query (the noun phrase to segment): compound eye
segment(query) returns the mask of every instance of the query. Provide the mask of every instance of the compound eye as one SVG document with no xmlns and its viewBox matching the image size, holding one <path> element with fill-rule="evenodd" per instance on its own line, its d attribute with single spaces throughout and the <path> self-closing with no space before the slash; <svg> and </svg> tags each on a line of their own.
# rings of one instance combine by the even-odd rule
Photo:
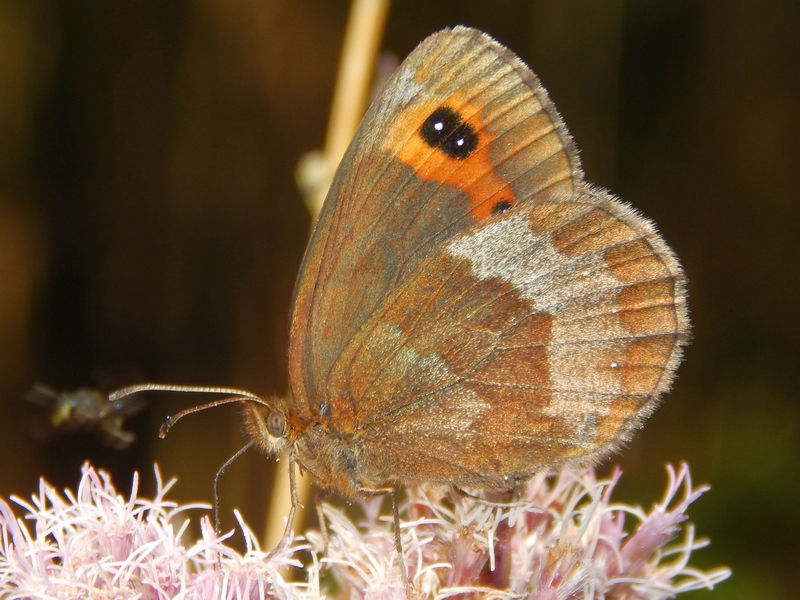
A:
<svg viewBox="0 0 800 600">
<path fill-rule="evenodd" d="M 284 414 L 281 411 L 272 409 L 266 419 L 266 427 L 268 432 L 272 437 L 277 438 L 284 437 L 286 430 Z"/>
</svg>

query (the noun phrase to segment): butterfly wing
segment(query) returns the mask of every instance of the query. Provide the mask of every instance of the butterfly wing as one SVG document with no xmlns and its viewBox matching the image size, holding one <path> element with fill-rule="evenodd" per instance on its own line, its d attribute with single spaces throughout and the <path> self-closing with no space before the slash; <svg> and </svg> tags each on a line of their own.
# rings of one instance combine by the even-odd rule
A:
<svg viewBox="0 0 800 600">
<path fill-rule="evenodd" d="M 675 257 L 647 221 L 604 191 L 585 185 L 570 137 L 536 77 L 512 53 L 480 32 L 458 27 L 429 37 L 409 56 L 370 109 L 340 167 L 309 246 L 298 283 L 291 324 L 290 369 L 295 414 L 323 429 L 327 453 L 346 445 L 344 467 L 364 487 L 378 488 L 395 481 L 440 481 L 488 489 L 505 489 L 543 467 L 595 459 L 617 448 L 653 409 L 660 394 L 670 386 L 688 330 L 684 278 Z M 315 468 L 331 469 L 324 460 Z"/>
<path fill-rule="evenodd" d="M 429 36 L 402 64 L 368 111 L 339 168 L 308 247 L 295 292 L 290 329 L 289 367 L 294 409 L 309 418 L 328 412 L 332 403 L 339 419 L 356 417 L 352 407 L 363 399 L 345 397 L 350 393 L 334 365 L 383 303 L 403 285 L 429 256 L 461 232 L 523 202 L 540 201 L 579 186 L 582 177 L 577 156 L 568 133 L 536 77 L 516 56 L 481 32 L 461 27 Z"/>
<path fill-rule="evenodd" d="M 669 387 L 688 329 L 683 275 L 676 260 L 649 222 L 601 189 L 587 189 L 525 204 L 459 234 L 426 260 L 376 312 L 347 347 L 333 369 L 336 388 L 345 389 L 352 406 L 336 408 L 354 413 L 352 436 L 361 450 L 364 481 L 441 481 L 487 489 L 505 489 L 545 467 L 597 459 L 618 448 L 653 410 L 660 394 Z"/>
</svg>

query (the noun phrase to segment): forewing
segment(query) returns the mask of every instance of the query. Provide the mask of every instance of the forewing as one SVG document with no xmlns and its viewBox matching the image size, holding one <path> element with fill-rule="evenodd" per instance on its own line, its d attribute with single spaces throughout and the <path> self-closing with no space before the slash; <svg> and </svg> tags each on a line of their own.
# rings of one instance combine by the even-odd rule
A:
<svg viewBox="0 0 800 600">
<path fill-rule="evenodd" d="M 353 403 L 342 399 L 345 390 L 339 377 L 331 377 L 333 365 L 383 303 L 417 272 L 422 262 L 464 231 L 518 205 L 546 199 L 577 188 L 581 180 L 579 164 L 568 133 L 534 74 L 509 51 L 481 32 L 465 28 L 442 31 L 425 40 L 400 67 L 369 110 L 341 164 L 307 250 L 295 292 L 290 331 L 290 377 L 296 409 L 318 416 L 323 403 L 336 405 L 343 418 Z"/>
<path fill-rule="evenodd" d="M 335 380 L 352 406 L 335 405 L 345 414 L 352 410 L 354 427 L 348 434 L 359 441 L 365 481 L 442 481 L 483 488 L 505 489 L 536 471 L 565 462 L 584 463 L 602 457 L 619 446 L 654 408 L 659 396 L 670 386 L 688 330 L 684 278 L 675 257 L 647 220 L 602 190 L 588 189 L 517 208 L 456 237 L 428 259 L 374 315 L 344 351 L 334 368 Z"/>
</svg>

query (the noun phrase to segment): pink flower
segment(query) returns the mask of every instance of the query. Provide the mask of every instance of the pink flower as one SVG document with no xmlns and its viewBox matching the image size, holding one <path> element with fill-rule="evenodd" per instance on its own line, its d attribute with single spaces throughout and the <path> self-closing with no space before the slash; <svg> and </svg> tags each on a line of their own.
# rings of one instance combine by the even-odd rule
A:
<svg viewBox="0 0 800 600">
<path fill-rule="evenodd" d="M 209 507 L 198 504 L 179 506 L 164 499 L 175 480 L 163 483 L 156 468 L 157 492 L 153 501 L 137 497 L 137 477 L 129 500 L 118 495 L 106 473 L 86 465 L 77 492 L 58 492 L 44 481 L 29 503 L 13 496 L 12 500 L 28 513 L 25 519 L 16 518 L 9 505 L 0 500 L 0 597 L 14 599 L 170 599 L 322 598 L 319 568 L 326 565 L 339 581 L 337 597 L 404 599 L 406 595 L 391 532 L 391 520 L 379 516 L 380 499 L 363 502 L 365 522 L 357 526 L 340 509 L 324 506 L 332 536 L 326 554 L 319 533 L 309 531 L 310 546 L 293 544 L 273 554 L 263 552 L 249 528 L 236 513 L 247 545 L 243 555 L 224 544 L 229 535 L 217 536 L 207 517 L 201 517 L 201 539 L 188 546 L 182 542 L 189 522 L 185 512 Z M 707 543 L 695 539 L 692 526 L 683 526 L 688 506 L 708 488 L 693 488 L 686 465 L 676 472 L 668 466 L 669 485 L 663 500 L 648 511 L 611 503 L 611 493 L 621 474 L 618 470 L 608 481 L 596 481 L 593 469 L 566 470 L 554 478 L 539 475 L 529 482 L 520 497 L 479 500 L 444 489 L 410 489 L 407 510 L 411 520 L 401 523 L 407 570 L 419 595 L 433 599 L 464 595 L 492 598 L 571 599 L 586 598 L 657 599 L 700 588 L 711 588 L 731 575 L 724 567 L 705 573 L 687 566 L 691 553 Z M 285 581 L 281 569 L 301 566 L 295 555 L 311 547 L 313 560 L 301 582 Z M 634 519 L 634 525 L 626 528 L 626 517 Z"/>
<path fill-rule="evenodd" d="M 695 539 L 693 526 L 684 527 L 681 541 L 672 542 L 680 533 L 688 508 L 708 487 L 693 488 L 687 465 L 682 465 L 677 472 L 668 466 L 669 484 L 663 500 L 647 512 L 635 507 L 611 503 L 612 492 L 622 473 L 618 469 L 608 481 L 596 481 L 594 469 L 565 470 L 555 477 L 535 476 L 525 487 L 521 497 L 494 504 L 440 490 L 409 489 L 408 511 L 413 520 L 402 524 L 406 563 L 415 588 L 428 598 L 444 598 L 464 594 L 498 598 L 528 598 L 532 600 L 554 600 L 608 598 L 653 600 L 672 597 L 681 592 L 712 587 L 730 576 L 728 568 L 718 568 L 706 573 L 687 566 L 691 553 L 709 542 Z M 331 565 L 350 598 L 405 598 L 405 594 L 399 574 L 388 520 L 377 520 L 374 502 L 365 504 L 368 517 L 364 527 L 356 528 L 340 509 L 324 506 L 333 534 L 324 563 Z M 322 551 L 320 535 L 309 533 L 312 549 Z M 626 529 L 626 516 L 636 521 Z"/>
<path fill-rule="evenodd" d="M 117 493 L 106 473 L 86 464 L 76 495 L 66 489 L 63 495 L 42 480 L 37 494 L 29 503 L 12 496 L 13 501 L 25 509 L 33 523 L 32 533 L 23 520 L 16 518 L 8 504 L 0 502 L 0 597 L 12 599 L 150 599 L 184 598 L 190 599 L 263 598 L 281 589 L 286 597 L 302 597 L 304 587 L 286 583 L 277 571 L 283 567 L 300 565 L 291 555 L 300 548 L 289 548 L 268 559 L 266 553 L 261 551 L 251 531 L 239 520 L 247 542 L 247 551 L 243 556 L 223 544 L 227 536 L 217 538 L 207 516 L 201 519 L 202 539 L 187 548 L 181 541 L 189 522 L 182 514 L 191 509 L 207 509 L 208 505 L 198 504 L 178 506 L 164 497 L 176 480 L 163 483 L 156 467 L 157 492 L 153 501 L 137 498 L 138 478 L 135 474 L 131 498 L 126 500 Z"/>
</svg>

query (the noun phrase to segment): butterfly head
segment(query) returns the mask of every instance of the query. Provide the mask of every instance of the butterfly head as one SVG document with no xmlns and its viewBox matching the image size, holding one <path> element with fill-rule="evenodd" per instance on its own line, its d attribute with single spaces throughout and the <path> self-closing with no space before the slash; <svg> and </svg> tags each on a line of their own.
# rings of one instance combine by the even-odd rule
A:
<svg viewBox="0 0 800 600">
<path fill-rule="evenodd" d="M 286 403 L 284 399 L 277 397 L 267 398 L 263 403 L 245 403 L 243 413 L 246 430 L 250 437 L 255 440 L 260 449 L 270 455 L 283 456 L 290 448 L 294 428 L 286 409 Z"/>
</svg>

